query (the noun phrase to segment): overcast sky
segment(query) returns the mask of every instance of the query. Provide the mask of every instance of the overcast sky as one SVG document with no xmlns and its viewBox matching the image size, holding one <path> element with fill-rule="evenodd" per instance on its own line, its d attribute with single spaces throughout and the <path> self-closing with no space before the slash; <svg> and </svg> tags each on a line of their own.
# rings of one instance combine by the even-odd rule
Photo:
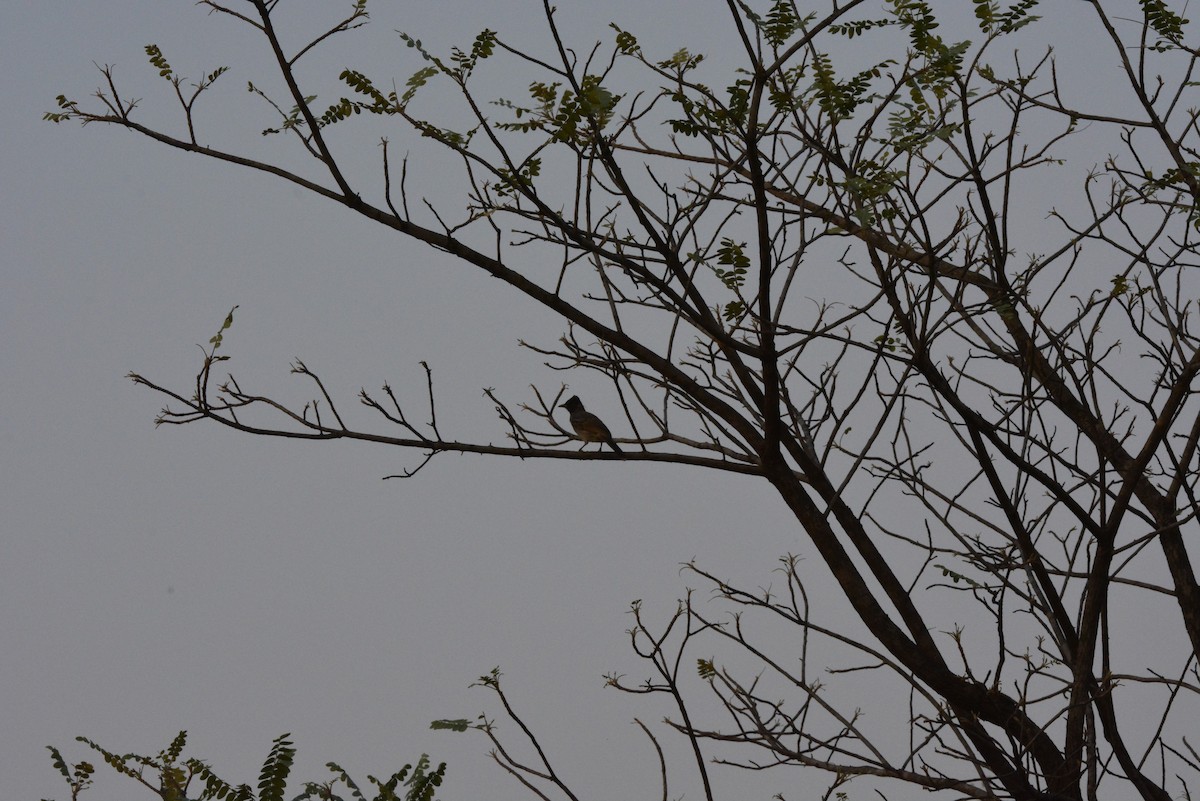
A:
<svg viewBox="0 0 1200 801">
<path fill-rule="evenodd" d="M 337 760 L 363 783 L 425 753 L 450 762 L 445 798 L 521 799 L 529 796 L 488 761 L 483 737 L 430 731 L 429 720 L 498 711 L 490 696 L 467 685 L 494 666 L 575 787 L 612 799 L 656 792 L 657 764 L 631 719 L 659 720 L 670 708 L 602 688 L 604 672 L 646 673 L 628 648 L 629 602 L 643 598 L 652 620 L 664 619 L 687 586 L 678 565 L 693 558 L 751 586 L 769 583 L 778 556 L 807 548 L 786 510 L 763 483 L 674 466 L 513 461 L 442 455 L 412 480 L 380 480 L 418 462 L 415 454 L 360 444 L 312 444 L 254 438 L 210 425 L 154 428 L 161 398 L 124 377 L 131 369 L 163 384 L 186 389 L 199 366 L 200 350 L 234 303 L 240 305 L 224 348 L 243 387 L 302 401 L 311 393 L 287 366 L 302 357 L 358 421 L 370 419 L 354 395 L 388 381 L 413 404 L 424 398 L 422 359 L 434 369 L 442 430 L 455 438 L 503 442 L 504 430 L 482 388 L 519 403 L 533 382 L 553 391 L 557 380 L 517 339 L 553 342 L 563 324 L 490 279 L 277 180 L 183 154 L 115 129 L 40 122 L 59 92 L 83 100 L 102 78 L 92 64 L 110 63 L 153 120 L 170 110 L 169 88 L 147 66 L 143 46 L 156 42 L 179 72 L 193 76 L 227 63 L 233 70 L 200 105 L 201 141 L 239 142 L 260 153 L 292 143 L 258 136 L 270 119 L 243 88 L 262 66 L 251 34 L 182 0 L 6 2 L 0 12 L 3 119 L 0 449 L 3 556 L 0 571 L 0 799 L 67 798 L 44 747 L 57 744 L 75 761 L 88 755 L 72 738 L 83 734 L 117 751 L 157 752 L 183 727 L 191 731 L 189 754 L 207 759 L 226 780 L 252 783 L 275 735 L 291 731 L 300 751 L 296 779 L 325 779 L 324 761 Z M 421 62 L 391 31 L 402 27 L 436 50 L 467 44 L 484 26 L 530 46 L 546 46 L 539 5 L 531 0 L 408 2 L 374 1 L 372 28 L 331 44 L 326 74 L 361 65 L 403 81 Z M 609 37 L 614 19 L 664 55 L 683 45 L 709 54 L 733 43 L 721 2 L 649 3 L 561 3 L 563 28 L 582 47 Z M 571 375 L 571 390 L 602 416 L 620 419 L 610 388 L 594 377 Z M 307 0 L 279 13 L 311 32 L 330 4 Z M 145 798 L 103 770 L 92 801 Z M 762 797 L 794 789 L 795 773 L 755 777 Z M 437 193 L 439 176 L 413 164 L 418 194 Z M 746 774 L 717 772 L 719 786 L 742 785 Z"/>
<path fill-rule="evenodd" d="M 685 589 L 678 564 L 693 557 L 753 581 L 768 576 L 778 556 L 802 547 L 784 508 L 758 483 L 676 467 L 588 463 L 556 464 L 444 455 L 411 480 L 380 480 L 416 463 L 414 454 L 353 444 L 301 444 L 252 438 L 211 426 L 153 427 L 162 400 L 124 377 L 132 369 L 172 386 L 188 387 L 205 343 L 233 304 L 241 305 L 225 344 L 233 373 L 251 385 L 303 400 L 309 391 L 287 372 L 292 357 L 303 357 L 360 422 L 367 419 L 353 395 L 388 381 L 413 403 L 423 398 L 421 359 L 435 370 L 443 431 L 501 443 L 505 431 L 481 391 L 488 386 L 519 402 L 533 380 L 553 389 L 556 380 L 516 339 L 554 341 L 563 326 L 498 284 L 275 180 L 168 150 L 119 130 L 40 122 L 60 92 L 83 100 L 102 80 L 92 63 L 112 63 L 151 117 L 170 108 L 169 86 L 146 65 L 143 45 L 157 42 L 181 74 L 231 65 L 200 134 L 262 148 L 263 110 L 240 120 L 223 108 L 247 109 L 251 36 L 181 0 L 112 0 L 104 3 L 16 2 L 0 9 L 0 57 L 3 61 L 3 260 L 0 425 L 3 556 L 0 565 L 0 799 L 67 798 L 44 747 L 54 743 L 76 760 L 88 756 L 72 737 L 86 735 L 117 751 L 156 752 L 187 727 L 191 748 L 230 781 L 253 783 L 273 737 L 290 730 L 299 748 L 298 779 L 325 779 L 324 761 L 337 760 L 364 782 L 426 752 L 450 762 L 446 798 L 526 798 L 526 794 L 487 760 L 484 738 L 428 730 L 429 720 L 497 711 L 490 697 L 467 684 L 499 664 L 513 698 L 552 742 L 563 768 L 579 789 L 614 786 L 654 793 L 658 767 L 631 719 L 657 720 L 670 711 L 601 687 L 605 671 L 644 672 L 627 648 L 628 602 L 640 597 L 661 618 Z M 536 2 L 376 3 L 374 28 L 332 46 L 330 72 L 369 57 L 402 80 L 421 64 L 391 31 L 402 27 L 434 47 L 468 43 L 483 26 L 529 42 L 543 36 Z M 668 48 L 712 46 L 707 15 L 721 14 L 719 3 L 695 4 L 707 14 L 670 19 L 626 1 L 564 10 L 564 25 L 584 33 L 583 44 L 611 36 L 606 22 L 623 18 Z M 616 400 L 600 380 L 581 376 L 571 385 L 596 412 L 616 418 Z M 103 770 L 93 801 L 140 797 Z M 295 4 L 299 21 L 315 27 L 320 3 Z"/>
</svg>

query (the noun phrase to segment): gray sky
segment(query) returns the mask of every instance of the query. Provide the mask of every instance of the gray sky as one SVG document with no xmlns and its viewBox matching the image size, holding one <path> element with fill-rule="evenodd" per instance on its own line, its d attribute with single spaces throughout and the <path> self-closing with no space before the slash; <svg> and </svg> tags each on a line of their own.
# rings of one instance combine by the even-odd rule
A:
<svg viewBox="0 0 1200 801">
<path fill-rule="evenodd" d="M 434 368 L 442 430 L 456 438 L 501 442 L 505 433 L 482 387 L 520 403 L 532 381 L 552 390 L 560 379 L 516 341 L 554 341 L 563 325 L 498 283 L 275 179 L 173 151 L 119 130 L 40 122 L 59 92 L 82 100 L 101 79 L 91 62 L 109 63 L 152 121 L 172 110 L 168 84 L 154 77 L 141 48 L 157 42 L 180 73 L 194 75 L 226 63 L 233 69 L 200 105 L 201 138 L 264 154 L 292 143 L 257 135 L 271 119 L 244 89 L 262 70 L 256 40 L 185 0 L 7 2 L 0 13 L 4 137 L 0 290 L 0 449 L 3 558 L 0 569 L 0 799 L 67 798 L 43 746 L 57 744 L 75 761 L 88 755 L 72 737 L 86 735 L 117 751 L 157 752 L 183 727 L 191 731 L 189 754 L 206 758 L 226 780 L 253 783 L 273 737 L 291 731 L 300 751 L 295 779 L 325 779 L 324 761 L 337 760 L 363 783 L 427 752 L 450 763 L 444 798 L 522 799 L 529 796 L 487 760 L 484 737 L 429 731 L 429 720 L 498 711 L 489 694 L 466 685 L 499 664 L 512 699 L 546 740 L 567 780 L 603 799 L 656 793 L 657 764 L 631 719 L 658 721 L 670 707 L 602 688 L 602 673 L 646 674 L 628 647 L 629 601 L 643 598 L 651 620 L 664 620 L 687 585 L 677 567 L 691 558 L 749 586 L 768 584 L 781 554 L 808 550 L 782 503 L 760 482 L 674 466 L 588 463 L 558 464 L 446 455 L 409 480 L 379 480 L 418 462 L 416 454 L 378 447 L 257 439 L 209 425 L 153 428 L 161 398 L 124 378 L 131 369 L 168 386 L 187 388 L 198 368 L 200 350 L 233 304 L 240 306 L 224 348 L 243 387 L 302 401 L 311 391 L 287 370 L 291 358 L 303 358 L 358 422 L 371 419 L 354 395 L 388 381 L 413 405 L 424 399 L 422 359 Z M 390 31 L 401 27 L 440 52 L 489 26 L 514 41 L 545 46 L 539 4 L 531 1 L 375 2 L 372 28 L 335 41 L 313 68 L 333 77 L 344 66 L 402 80 L 422 64 Z M 560 4 L 566 34 L 584 48 L 619 22 L 664 56 L 682 45 L 714 55 L 731 42 L 722 3 L 621 3 Z M 582 374 L 571 385 L 594 412 L 619 420 L 609 386 Z M 795 789 L 796 773 L 755 776 L 761 797 Z M 413 193 L 437 196 L 440 174 L 414 161 Z M 92 801 L 138 797 L 103 770 Z M 305 0 L 283 16 L 315 28 L 327 3 Z M 378 153 L 371 133 L 354 165 L 371 170 Z M 718 786 L 745 786 L 746 773 L 716 771 Z"/>
<path fill-rule="evenodd" d="M 525 794 L 487 760 L 483 737 L 429 731 L 429 720 L 496 710 L 489 696 L 466 685 L 494 666 L 580 789 L 597 788 L 619 770 L 625 788 L 654 792 L 657 766 L 631 719 L 659 720 L 670 709 L 602 688 L 605 671 L 644 672 L 627 648 L 628 603 L 638 597 L 663 618 L 685 588 L 677 565 L 692 557 L 750 579 L 768 574 L 780 554 L 802 548 L 783 507 L 755 482 L 667 466 L 523 463 L 477 457 L 441 456 L 412 481 L 379 480 L 417 462 L 414 454 L 359 445 L 311 445 L 251 438 L 207 425 L 154 429 L 160 398 L 124 378 L 131 369 L 169 385 L 187 387 L 199 364 L 199 350 L 234 303 L 241 305 L 226 343 L 234 374 L 251 385 L 302 400 L 309 390 L 286 372 L 292 357 L 302 357 L 360 421 L 355 392 L 389 382 L 414 404 L 423 398 L 422 358 L 434 368 L 444 431 L 500 442 L 505 432 L 480 389 L 492 386 L 518 402 L 530 381 L 556 381 L 516 339 L 554 340 L 563 326 L 500 285 L 275 180 L 175 152 L 120 131 L 40 122 L 59 92 L 83 99 L 102 79 L 91 63 L 111 63 L 151 118 L 170 107 L 169 86 L 152 74 L 141 48 L 154 41 L 184 75 L 230 63 L 200 137 L 236 136 L 250 148 L 291 145 L 257 136 L 270 118 L 246 99 L 248 35 L 184 2 L 114 0 L 105 3 L 17 2 L 0 10 L 4 100 L 2 330 L 3 557 L 0 561 L 0 799 L 67 798 L 43 746 L 54 743 L 76 760 L 88 756 L 72 737 L 84 734 L 117 751 L 155 752 L 188 727 L 191 754 L 204 757 L 228 780 L 254 782 L 273 737 L 290 730 L 300 750 L 296 779 L 324 779 L 324 761 L 338 760 L 362 782 L 426 753 L 450 761 L 446 798 L 525 798 Z M 372 29 L 332 47 L 332 76 L 358 41 L 401 81 L 421 64 L 389 31 L 404 27 L 434 46 L 466 43 L 486 25 L 512 36 L 541 36 L 537 3 L 378 3 Z M 587 42 L 609 35 L 607 21 L 625 18 L 665 44 L 707 50 L 705 15 L 722 13 L 718 3 L 697 4 L 706 13 L 669 21 L 638 2 L 563 12 Z M 580 377 L 572 387 L 595 411 L 616 418 L 615 400 L 596 379 Z M 102 771 L 93 801 L 138 797 L 121 780 Z M 223 105 L 254 112 L 236 120 Z M 296 13 L 311 24 L 313 2 Z"/>
</svg>

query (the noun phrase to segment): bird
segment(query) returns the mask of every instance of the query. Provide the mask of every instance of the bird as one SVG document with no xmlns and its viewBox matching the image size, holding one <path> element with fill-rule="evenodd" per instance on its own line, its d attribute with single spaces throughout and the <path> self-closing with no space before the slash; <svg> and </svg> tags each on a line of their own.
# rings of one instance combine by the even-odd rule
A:
<svg viewBox="0 0 1200 801">
<path fill-rule="evenodd" d="M 613 440 L 610 430 L 599 417 L 587 411 L 578 396 L 572 396 L 560 405 L 569 412 L 569 420 L 578 438 L 586 443 L 591 442 L 605 443 L 618 453 L 623 453 L 622 449 Z"/>
</svg>

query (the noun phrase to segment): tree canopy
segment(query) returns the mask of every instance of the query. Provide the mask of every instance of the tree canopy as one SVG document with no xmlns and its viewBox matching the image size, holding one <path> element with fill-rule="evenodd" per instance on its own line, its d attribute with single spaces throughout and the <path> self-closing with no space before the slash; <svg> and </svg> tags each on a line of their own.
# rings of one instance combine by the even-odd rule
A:
<svg viewBox="0 0 1200 801">
<path fill-rule="evenodd" d="M 261 134 L 291 143 L 274 161 L 203 143 L 195 122 L 237 66 L 185 78 L 160 46 L 145 47 L 150 64 L 172 89 L 179 122 L 154 125 L 106 66 L 104 87 L 86 104 L 61 95 L 48 120 L 119 126 L 171 147 L 274 175 L 396 232 L 406 250 L 431 246 L 491 276 L 564 321 L 560 340 L 521 343 L 557 370 L 594 372 L 608 379 L 625 419 L 608 421 L 622 450 L 573 447 L 562 387 L 536 386 L 518 403 L 491 394 L 508 442 L 465 442 L 439 427 L 432 378 L 427 409 L 406 409 L 389 387 L 358 399 L 378 415 L 378 428 L 352 428 L 316 373 L 296 361 L 315 397 L 297 402 L 257 394 L 244 379 L 219 378 L 225 322 L 208 347 L 193 388 L 173 388 L 140 373 L 132 379 L 169 399 L 159 423 L 211 422 L 253 434 L 316 440 L 357 439 L 414 450 L 409 476 L 447 451 L 533 459 L 669 461 L 768 481 L 857 616 L 860 628 L 826 627 L 811 604 L 797 557 L 785 556 L 775 588 L 739 589 L 711 568 L 689 565 L 689 576 L 718 597 L 707 605 L 688 595 L 673 618 L 656 624 L 637 613 L 631 643 L 651 671 L 644 684 L 610 676 L 617 689 L 670 696 L 678 709 L 669 726 L 690 745 L 693 776 L 710 799 L 709 761 L 823 772 L 830 795 L 858 777 L 888 795 L 903 785 L 974 799 L 1188 798 L 1200 764 L 1192 736 L 1200 684 L 1200 591 L 1192 562 L 1197 532 L 1200 342 L 1193 331 L 1200 227 L 1200 131 L 1194 106 L 1198 51 L 1178 4 L 1157 0 L 1063 4 L 891 1 L 724 3 L 737 68 L 714 72 L 701 52 L 661 52 L 632 25 L 613 25 L 600 42 L 581 46 L 559 34 L 560 9 L 542 3 L 548 46 L 534 53 L 491 29 L 442 54 L 407 32 L 398 35 L 422 66 L 398 80 L 353 68 L 313 79 L 301 67 L 314 50 L 337 47 L 369 20 L 366 0 L 300 42 L 277 32 L 286 3 L 200 1 L 217 18 L 256 30 L 276 70 L 246 79 L 269 117 Z M 437 206 L 407 180 L 412 159 L 441 159 L 463 190 L 457 206 Z M 864 672 L 890 696 L 907 699 L 902 719 L 862 718 L 849 683 Z M 575 797 L 547 761 L 523 764 L 499 749 L 501 762 L 533 790 Z M 378 169 L 363 176 L 348 151 L 365 125 L 379 136 Z M 1155 620 L 1155 651 L 1133 647 L 1130 607 Z M 694 666 L 709 694 L 686 692 L 683 665 Z M 1086 36 L 1086 53 L 1059 39 Z"/>
</svg>

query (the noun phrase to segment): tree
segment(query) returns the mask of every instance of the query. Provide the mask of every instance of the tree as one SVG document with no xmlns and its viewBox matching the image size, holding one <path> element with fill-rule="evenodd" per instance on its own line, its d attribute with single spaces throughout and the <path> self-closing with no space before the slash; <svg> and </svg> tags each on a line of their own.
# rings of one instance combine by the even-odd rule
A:
<svg viewBox="0 0 1200 801">
<path fill-rule="evenodd" d="M 1174 3 L 1140 0 L 1135 20 L 1100 0 L 1043 10 L 1035 0 L 963 6 L 904 0 L 830 2 L 810 14 L 796 2 L 726 3 L 742 47 L 739 70 L 710 82 L 701 53 L 657 54 L 616 24 L 610 41 L 578 52 L 558 33 L 556 8 L 543 3 L 550 53 L 523 52 L 491 30 L 444 56 L 401 34 L 425 62 L 401 87 L 348 68 L 338 76 L 345 97 L 319 104 L 296 65 L 367 21 L 366 0 L 356 0 L 346 17 L 297 45 L 276 32 L 277 3 L 200 1 L 212 13 L 257 30 L 278 71 L 248 84 L 276 117 L 263 134 L 290 138 L 321 174 L 200 144 L 194 104 L 227 72 L 223 66 L 190 84 L 153 44 L 145 52 L 174 90 L 182 120 L 174 130 L 146 125 L 110 70 L 91 107 L 61 96 L 49 120 L 117 125 L 178 149 L 272 174 L 489 274 L 567 323 L 558 343 L 524 345 L 559 369 L 596 371 L 612 381 L 632 432 L 622 453 L 558 447 L 573 436 L 555 411 L 564 392 L 537 388 L 519 408 L 492 396 L 512 444 L 461 442 L 439 430 L 429 378 L 429 424 L 418 424 L 389 388 L 360 396 L 392 431 L 350 429 L 318 376 L 298 361 L 292 370 L 315 383 L 316 401 L 291 404 L 212 377 L 232 314 L 211 341 L 193 390 L 174 390 L 138 374 L 132 379 L 171 399 L 158 423 L 212 422 L 261 436 L 372 441 L 424 453 L 406 477 L 445 451 L 540 459 L 665 461 L 754 476 L 772 485 L 861 622 L 861 630 L 830 629 L 819 622 L 795 556 L 783 559 L 783 590 L 742 590 L 696 564 L 689 569 L 726 604 L 720 614 L 688 600 L 660 627 L 636 617 L 632 643 L 655 677 L 620 689 L 669 695 L 704 791 L 709 757 L 754 768 L 794 764 L 828 772 L 830 794 L 857 776 L 970 798 L 1077 799 L 1122 793 L 1152 800 L 1190 793 L 1200 756 L 1187 735 L 1200 692 L 1200 595 L 1187 542 L 1196 535 L 1200 347 L 1193 331 L 1200 183 L 1198 111 L 1187 106 L 1199 54 Z M 387 136 L 455 160 L 467 190 L 459 209 L 417 204 Z M 904 728 L 866 726 L 841 684 L 864 672 L 906 700 Z M 1098 98 L 1061 75 L 1051 45 L 1063 20 L 1092 38 L 1078 65 L 1119 81 Z M 339 150 L 349 127 L 376 123 L 385 133 L 376 183 L 356 181 Z M 727 722 L 711 722 L 680 670 L 701 642 L 725 655 L 695 663 Z M 475 90 L 485 61 L 490 74 L 535 75 L 524 94 L 491 99 Z M 1129 607 L 1161 620 L 1154 653 L 1129 648 Z M 571 796 L 552 768 L 510 759 L 501 746 L 498 758 L 526 783 L 544 780 Z M 819 680 L 807 654 L 817 640 L 844 655 L 843 667 Z M 453 120 L 425 118 L 421 101 L 430 91 L 462 101 Z M 495 733 L 489 721 L 445 723 Z M 751 619 L 777 625 L 756 639 Z M 1031 62 L 1017 47 L 1044 48 Z"/>
</svg>

